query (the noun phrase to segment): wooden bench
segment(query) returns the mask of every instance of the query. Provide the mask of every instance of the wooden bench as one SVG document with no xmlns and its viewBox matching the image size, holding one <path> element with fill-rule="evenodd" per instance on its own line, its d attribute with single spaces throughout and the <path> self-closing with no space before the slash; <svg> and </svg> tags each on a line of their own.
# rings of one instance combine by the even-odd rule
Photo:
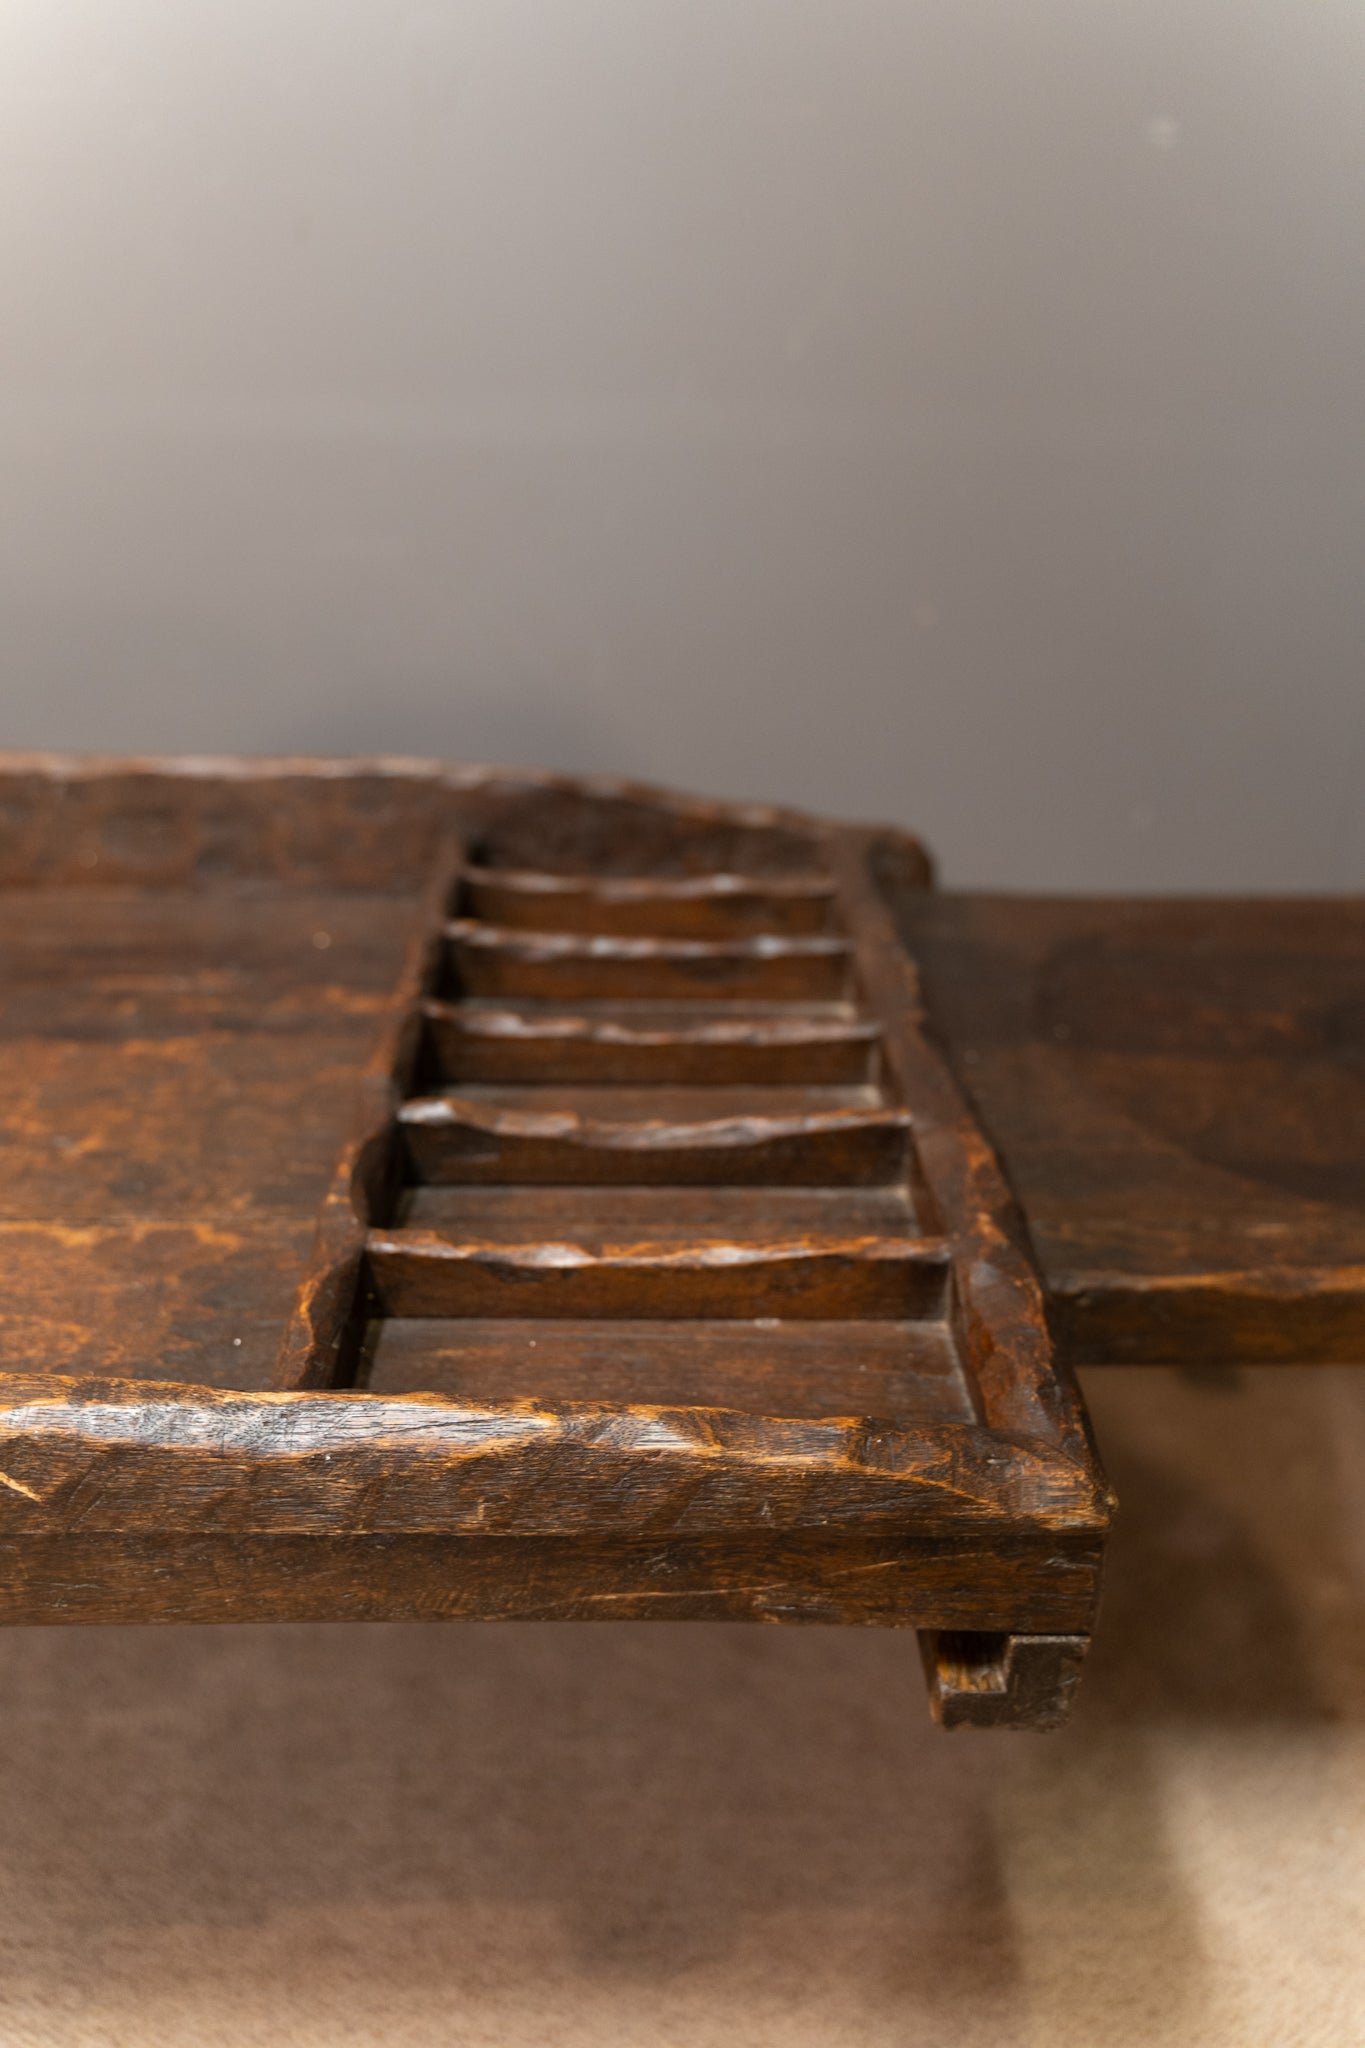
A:
<svg viewBox="0 0 1365 2048">
<path fill-rule="evenodd" d="M 607 783 L 420 763 L 94 761 L 0 758 L 0 1203 L 7 1286 L 0 1304 L 0 1619 L 17 1622 L 632 1617 L 890 1625 L 918 1629 L 934 1711 L 946 1725 L 1056 1726 L 1067 1713 L 1094 1620 L 1111 1502 L 1070 1367 L 1088 1359 L 1359 1356 L 1365 1286 L 1347 1245 L 1361 1203 L 1360 906 L 1071 905 L 939 896 L 913 838 Z"/>
</svg>

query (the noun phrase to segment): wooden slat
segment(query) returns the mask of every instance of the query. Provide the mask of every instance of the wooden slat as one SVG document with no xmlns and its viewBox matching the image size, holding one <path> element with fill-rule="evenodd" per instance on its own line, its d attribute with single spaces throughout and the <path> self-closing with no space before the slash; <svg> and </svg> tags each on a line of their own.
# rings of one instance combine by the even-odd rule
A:
<svg viewBox="0 0 1365 2048">
<path fill-rule="evenodd" d="M 877 1057 L 878 1025 L 849 1011 L 843 1016 L 761 1014 L 688 1019 L 675 1013 L 667 1022 L 639 1017 L 623 1006 L 618 1016 L 432 1001 L 426 1005 L 429 1040 L 441 1076 L 464 1081 L 562 1081 L 683 1084 L 856 1083 L 870 1079 Z"/>
<path fill-rule="evenodd" d="M 497 925 L 546 931 L 685 938 L 716 939 L 758 932 L 794 935 L 826 932 L 830 926 L 833 885 L 828 879 L 815 877 L 756 879 L 722 873 L 677 879 L 556 874 L 472 867 L 465 871 L 460 905 L 468 915 Z"/>
<path fill-rule="evenodd" d="M 625 1243 L 593 1251 L 573 1241 L 517 1245 L 452 1240 L 434 1232 L 371 1231 L 367 1245 L 367 1274 L 378 1312 L 393 1316 L 455 1316 L 692 1318 L 785 1317 L 902 1319 L 942 1313 L 947 1271 L 946 1248 L 941 1240 L 864 1238 L 839 1241 L 806 1240 L 762 1245 L 699 1241 L 692 1245 Z"/>
<path fill-rule="evenodd" d="M 882 1092 L 868 1085 L 834 1087 L 793 1085 L 637 1086 L 626 1084 L 579 1084 L 471 1083 L 455 1085 L 449 1093 L 485 1108 L 569 1115 L 591 1123 L 686 1125 L 723 1122 L 738 1118 L 808 1119 L 827 1111 L 884 1108 Z"/>
<path fill-rule="evenodd" d="M 388 1318 L 373 1321 L 365 1348 L 362 1385 L 375 1394 L 427 1393 L 455 1401 L 519 1400 L 676 1405 L 707 1402 L 752 1412 L 816 1418 L 847 1416 L 894 1418 L 900 1425 L 974 1421 L 973 1406 L 949 1332 L 939 1319 L 828 1322 L 814 1319 L 694 1321 L 603 1320 L 481 1319 Z"/>
<path fill-rule="evenodd" d="M 909 1120 L 905 1111 L 885 1108 L 842 1108 L 789 1116 L 740 1116 L 701 1122 L 623 1121 L 491 1106 L 463 1095 L 412 1099 L 403 1105 L 399 1121 L 411 1176 L 430 1182 L 523 1182 L 561 1185 L 619 1183 L 781 1183 L 811 1185 L 880 1185 L 902 1177 Z"/>
<path fill-rule="evenodd" d="M 565 875 L 472 867 L 466 871 L 460 904 L 466 914 L 494 925 L 547 932 L 715 940 L 760 934 L 809 935 L 829 932 L 834 891 L 831 880 L 821 877 L 758 879 L 726 874 L 671 878 Z"/>
<path fill-rule="evenodd" d="M 492 1242 L 522 1243 L 568 1235 L 591 1248 L 632 1239 L 684 1243 L 707 1237 L 745 1244 L 808 1237 L 924 1236 L 904 1186 L 850 1187 L 619 1185 L 575 1188 L 571 1193 L 558 1186 L 439 1186 L 408 1187 L 391 1221 L 395 1225 Z"/>
<path fill-rule="evenodd" d="M 926 879 L 922 854 L 903 839 L 610 787 L 441 767 L 47 764 L 10 769 L 3 807 L 14 882 L 56 898 L 94 876 L 120 884 L 88 918 L 108 953 L 93 985 L 57 931 L 48 966 L 0 1005 L 14 1035 L 63 1044 L 14 1054 L 12 1224 L 32 1244 L 17 1180 L 42 1202 L 43 1320 L 72 1375 L 0 1374 L 0 1614 L 13 1621 L 630 1615 L 866 1622 L 1027 1638 L 1089 1630 L 1110 1503 L 1068 1378 L 1055 1372 L 1009 1192 L 933 1047 L 885 893 Z M 601 1065 L 460 1076 L 456 1097 L 403 1103 L 438 1086 L 431 1005 L 453 995 L 588 1021 L 569 1036 Z M 95 1290 L 112 1258 L 121 1307 L 108 1355 L 135 1370 L 214 1370 L 218 1343 L 263 1375 L 261 1323 L 281 1324 L 292 1277 L 296 1310 L 278 1361 L 286 1391 L 246 1394 L 106 1378 L 102 1327 L 61 1282 L 68 1261 Z M 375 1282 L 380 1305 L 491 1304 L 495 1316 L 391 1318 L 390 1344 L 428 1319 L 457 1374 L 450 1391 L 364 1392 Z M 468 859 L 563 877 L 540 924 L 511 876 L 505 923 L 447 926 L 456 838 Z M 632 1040 L 630 1072 L 599 1027 L 678 1033 L 657 1011 L 670 997 L 686 1028 L 752 1023 L 762 1004 L 791 1006 L 761 1072 L 756 1039 L 692 1038 L 677 1072 L 678 1047 Z M 202 927 L 213 956 L 151 961 L 118 904 L 140 888 L 163 892 L 152 918 Z M 401 1235 L 422 1201 L 402 1187 L 425 1145 L 468 1206 L 422 1238 Z M 847 1027 L 855 991 L 881 1029 L 854 1069 L 812 1067 L 814 1014 Z M 1004 1657 L 957 1657 L 955 1692 L 995 1704 L 1018 1682 Z M 122 1129 L 144 1065 L 171 1110 L 153 1137 Z M 261 934 L 270 972 L 257 972 L 256 905 L 278 891 L 308 895 Z M 662 930 L 566 932 L 563 921 L 648 919 Z M 311 1257 L 299 1229 L 303 1198 L 324 1201 Z M 100 1065 L 99 1105 L 73 1086 L 90 1061 Z M 482 1182 L 496 1198 L 480 1231 L 470 1196 Z M 270 1258 L 257 1268 L 255 1230 L 270 1216 Z M 505 1343 L 474 1344 L 472 1327 L 499 1322 Z M 1064 1661 L 1043 1676 L 1051 1700 L 1069 1683 Z M 1332 1008 L 1332 1042 L 1349 1040 L 1350 1015 Z M 159 1283 L 200 1262 L 159 1308 Z M 792 929 L 820 898 L 821 931 Z M 223 1043 L 261 1038 L 245 1065 Z M 318 888 L 346 901 L 314 916 Z M 469 1392 L 477 1350 L 487 1397 Z"/>
<path fill-rule="evenodd" d="M 850 955 L 846 942 L 833 936 L 769 937 L 724 942 L 532 932 L 456 918 L 447 925 L 448 965 L 462 991 L 478 995 L 566 1000 L 619 997 L 660 998 L 750 997 L 785 1000 L 837 999 L 847 991 Z"/>
</svg>

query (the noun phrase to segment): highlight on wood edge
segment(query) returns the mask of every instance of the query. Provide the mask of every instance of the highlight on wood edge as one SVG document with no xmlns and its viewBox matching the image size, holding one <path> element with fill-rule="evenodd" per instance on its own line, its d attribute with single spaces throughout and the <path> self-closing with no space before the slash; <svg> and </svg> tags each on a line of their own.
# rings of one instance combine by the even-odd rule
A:
<svg viewBox="0 0 1365 2048">
<path fill-rule="evenodd" d="M 760 1114 L 690 1122 L 590 1119 L 568 1111 L 538 1111 L 494 1106 L 453 1095 L 408 1098 L 397 1117 L 407 1167 L 414 1180 L 431 1184 L 473 1182 L 585 1185 L 646 1183 L 853 1186 L 889 1185 L 904 1176 L 911 1125 L 907 1111 L 895 1106 L 837 1108 L 788 1117 Z"/>
<path fill-rule="evenodd" d="M 945 1312 L 950 1275 L 948 1246 L 941 1240 L 886 1237 L 747 1244 L 701 1241 L 691 1245 L 618 1244 L 593 1253 L 570 1241 L 516 1244 L 461 1241 L 431 1230 L 371 1230 L 367 1239 L 366 1274 L 379 1315 L 436 1318 L 673 1319 L 706 1322 L 774 1316 L 834 1322 L 941 1319 Z"/>
<path fill-rule="evenodd" d="M 470 918 L 454 918 L 445 925 L 449 969 L 462 991 L 477 996 L 650 999 L 671 997 L 683 1000 L 721 996 L 793 1000 L 836 1000 L 848 990 L 851 968 L 850 944 L 842 935 L 728 937 L 720 940 L 627 936 L 495 926 Z"/>
<path fill-rule="evenodd" d="M 462 873 L 459 900 L 461 912 L 495 925 L 631 936 L 717 939 L 742 936 L 747 929 L 790 935 L 822 933 L 830 927 L 835 887 L 828 876 L 761 879 L 742 874 L 712 873 L 684 878 L 571 875 L 470 865 Z"/>
<path fill-rule="evenodd" d="M 507 1001 L 475 1007 L 458 1000 L 429 998 L 423 1006 L 433 1061 L 441 1078 L 452 1082 L 557 1083 L 617 1083 L 668 1086 L 745 1085 L 870 1085 L 877 1080 L 881 1031 L 875 1021 L 860 1015 L 768 1014 L 699 1017 L 595 1014 L 573 1009 L 539 1011 Z"/>
</svg>

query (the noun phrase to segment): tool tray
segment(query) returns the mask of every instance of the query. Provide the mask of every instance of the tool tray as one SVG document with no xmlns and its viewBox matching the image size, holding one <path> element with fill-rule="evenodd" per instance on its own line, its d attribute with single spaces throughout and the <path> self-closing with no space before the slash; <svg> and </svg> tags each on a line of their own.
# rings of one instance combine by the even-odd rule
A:
<svg viewBox="0 0 1365 2048">
<path fill-rule="evenodd" d="M 1065 1715 L 1093 1620 L 1110 1500 L 1000 1166 L 933 1038 L 897 904 L 930 888 L 929 861 L 911 837 L 606 783 L 425 764 L 11 761 L 0 775 L 0 1066 L 4 1089 L 0 1325 L 0 1617 L 12 1621 L 628 1617 L 895 1625 L 919 1630 L 933 1707 L 947 1724 L 1052 1726 Z"/>
</svg>

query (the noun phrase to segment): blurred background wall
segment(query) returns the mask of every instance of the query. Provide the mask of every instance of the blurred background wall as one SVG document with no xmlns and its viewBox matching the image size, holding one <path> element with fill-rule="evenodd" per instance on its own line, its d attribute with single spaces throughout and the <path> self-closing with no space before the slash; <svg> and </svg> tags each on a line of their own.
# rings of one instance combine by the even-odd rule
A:
<svg viewBox="0 0 1365 2048">
<path fill-rule="evenodd" d="M 1084 888 L 1365 887 L 1365 10 L 1358 0 L 468 0 L 410 7 L 378 0 L 4 0 L 0 36 L 0 744 L 103 749 L 426 752 L 608 770 L 916 824 L 957 883 Z"/>
</svg>

